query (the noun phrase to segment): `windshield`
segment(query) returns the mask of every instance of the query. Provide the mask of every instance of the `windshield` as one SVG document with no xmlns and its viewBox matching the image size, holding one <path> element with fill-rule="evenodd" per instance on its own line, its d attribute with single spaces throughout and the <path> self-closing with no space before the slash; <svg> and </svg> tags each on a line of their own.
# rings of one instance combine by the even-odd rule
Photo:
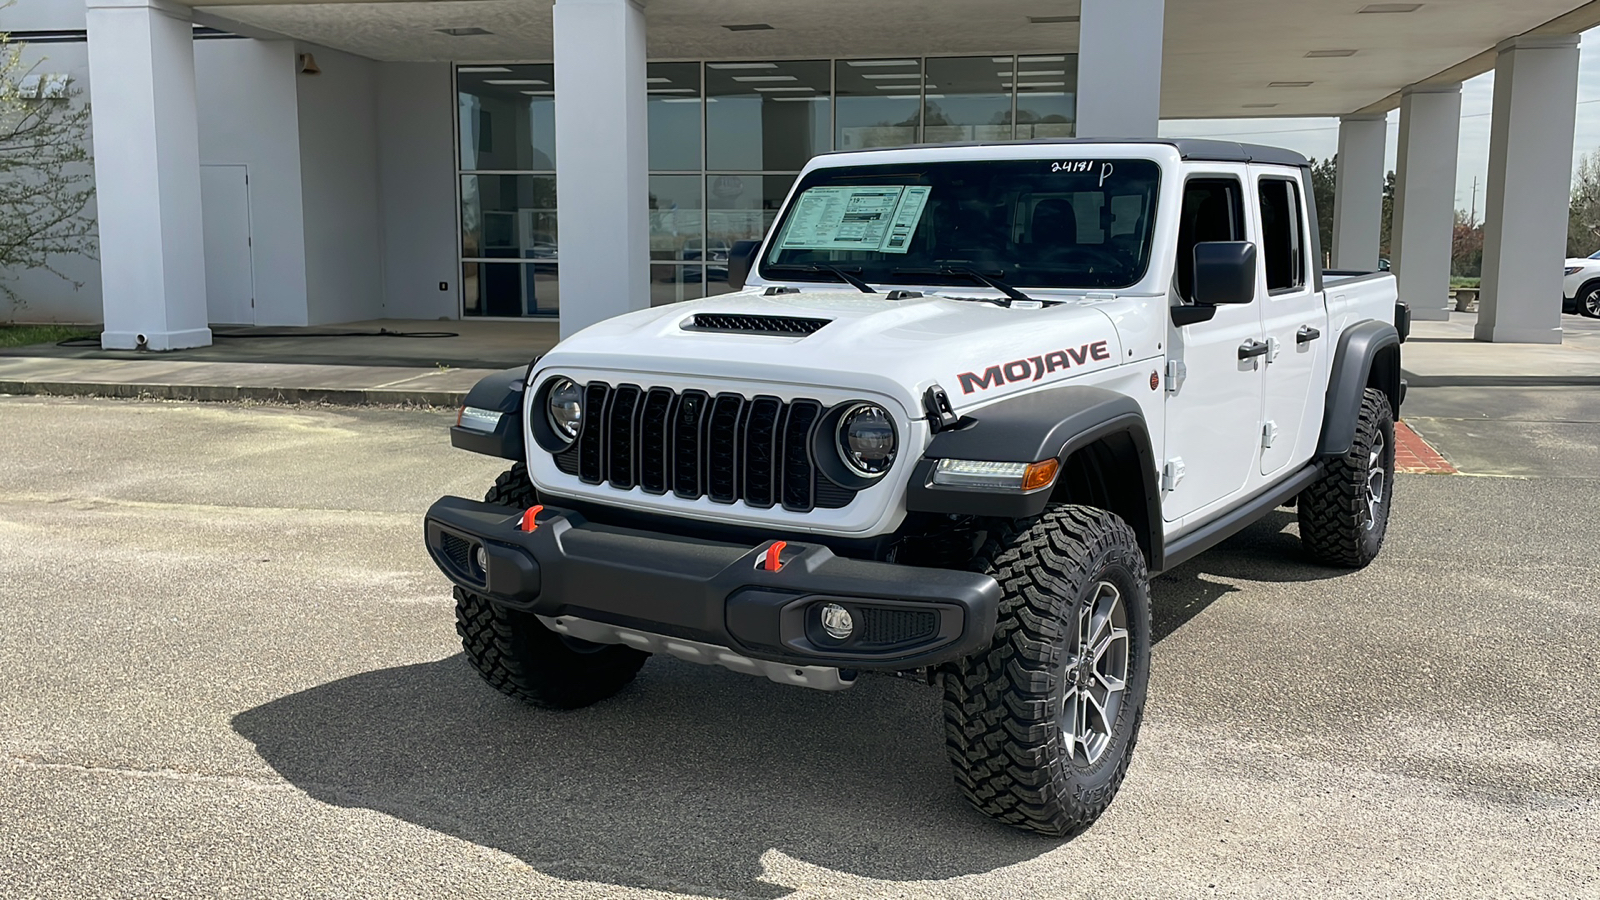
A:
<svg viewBox="0 0 1600 900">
<path fill-rule="evenodd" d="M 1600 250 L 1588 257 L 1590 259 L 1600 259 Z"/>
<path fill-rule="evenodd" d="M 979 286 L 965 270 L 978 272 L 1017 287 L 1116 288 L 1131 286 L 1143 277 L 1149 261 L 1160 169 L 1155 161 L 1140 159 L 985 160 L 823 168 L 806 175 L 778 226 L 760 269 L 764 278 L 781 281 L 838 281 L 837 275 L 810 267 L 834 266 L 871 283 Z"/>
</svg>

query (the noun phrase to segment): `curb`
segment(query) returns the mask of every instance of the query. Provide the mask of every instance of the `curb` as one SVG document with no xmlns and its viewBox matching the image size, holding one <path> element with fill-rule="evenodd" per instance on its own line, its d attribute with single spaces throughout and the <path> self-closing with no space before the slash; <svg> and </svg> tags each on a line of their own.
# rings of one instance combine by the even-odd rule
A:
<svg viewBox="0 0 1600 900">
<path fill-rule="evenodd" d="M 1584 376 L 1486 375 L 1455 375 L 1421 376 L 1406 372 L 1402 373 L 1410 388 L 1457 387 L 1530 387 L 1587 386 L 1600 386 L 1600 375 Z"/>
<path fill-rule="evenodd" d="M 403 405 L 458 408 L 465 400 L 466 392 L 417 390 L 254 387 L 238 386 L 22 381 L 0 381 L 0 394 L 28 396 L 92 397 L 126 399 L 151 399 L 206 402 L 257 401 L 355 406 L 368 405 Z"/>
</svg>

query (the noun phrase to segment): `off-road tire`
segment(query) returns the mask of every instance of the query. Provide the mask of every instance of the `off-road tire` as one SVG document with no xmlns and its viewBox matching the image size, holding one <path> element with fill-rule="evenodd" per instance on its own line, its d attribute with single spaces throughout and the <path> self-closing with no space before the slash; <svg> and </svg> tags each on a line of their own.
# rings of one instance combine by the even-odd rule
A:
<svg viewBox="0 0 1600 900">
<path fill-rule="evenodd" d="M 1385 538 L 1393 494 L 1395 459 L 1395 420 L 1386 394 L 1370 388 L 1364 392 L 1350 451 L 1328 463 L 1322 476 L 1298 496 L 1299 529 L 1303 545 L 1315 558 L 1328 565 L 1345 568 L 1364 568 L 1378 555 Z M 1375 465 L 1381 467 L 1381 497 L 1374 503 L 1369 493 Z"/>
<path fill-rule="evenodd" d="M 615 694 L 631 682 L 650 654 L 626 646 L 595 644 L 569 638 L 547 629 L 534 615 L 496 606 L 486 598 L 458 587 L 455 591 L 457 628 L 466 656 L 487 683 L 503 693 L 539 708 L 572 709 L 590 705 Z M 537 494 L 521 462 L 499 476 L 484 501 L 523 510 L 537 503 Z"/>
<path fill-rule="evenodd" d="M 944 668 L 943 677 L 947 751 L 959 789 L 980 812 L 1008 825 L 1054 837 L 1070 837 L 1087 829 L 1110 804 L 1126 773 L 1138 735 L 1148 686 L 1151 623 L 1146 565 L 1133 531 L 1118 517 L 1096 508 L 1054 505 L 1038 518 L 1007 523 L 989 534 L 973 567 L 992 575 L 1004 589 L 994 639 L 987 648 Z M 1124 604 L 1127 650 L 1123 695 L 1110 724 L 1104 749 L 1091 763 L 1063 726 L 1071 676 L 1067 666 L 1082 612 L 1103 593 L 1103 584 L 1113 584 Z"/>
</svg>

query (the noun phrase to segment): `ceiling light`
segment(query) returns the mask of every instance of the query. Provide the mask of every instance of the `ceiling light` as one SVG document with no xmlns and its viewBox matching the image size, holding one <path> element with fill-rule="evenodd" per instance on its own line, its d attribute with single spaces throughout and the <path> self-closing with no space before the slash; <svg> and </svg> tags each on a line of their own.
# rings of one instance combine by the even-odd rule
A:
<svg viewBox="0 0 1600 900">
<path fill-rule="evenodd" d="M 1063 81 L 1042 81 L 1038 82 L 1018 82 L 1016 86 L 1020 88 L 1041 87 L 1061 87 L 1067 84 Z"/>
<path fill-rule="evenodd" d="M 914 73 L 864 73 L 860 77 L 867 79 L 890 80 L 904 80 L 910 77 L 915 77 Z"/>
<path fill-rule="evenodd" d="M 1056 97 L 1067 96 L 1067 92 L 1057 91 L 1032 91 L 1021 94 L 1030 97 Z"/>
<path fill-rule="evenodd" d="M 554 91 L 548 91 L 522 90 L 520 93 L 531 96 L 554 96 Z"/>
<path fill-rule="evenodd" d="M 1311 86 L 1314 82 L 1306 81 L 1277 81 L 1270 82 L 1268 86 L 1274 88 L 1303 88 Z"/>
<path fill-rule="evenodd" d="M 992 57 L 991 61 L 998 64 L 1012 64 L 1012 57 Z"/>
<path fill-rule="evenodd" d="M 1311 59 L 1324 58 L 1347 58 L 1355 55 L 1359 51 L 1352 49 L 1332 49 L 1330 50 L 1315 50 L 1309 51 L 1305 54 L 1305 58 Z"/>
<path fill-rule="evenodd" d="M 490 35 L 494 33 L 480 27 L 470 26 L 468 27 L 449 27 L 436 29 L 437 32 L 452 36 L 467 36 Z"/>
<path fill-rule="evenodd" d="M 1052 24 L 1075 23 L 1080 22 L 1080 16 L 1072 15 L 1060 15 L 1058 16 L 1029 16 L 1028 19 L 1031 24 Z"/>
<path fill-rule="evenodd" d="M 708 63 L 706 68 L 722 70 L 757 69 L 770 69 L 777 68 L 777 64 L 768 62 L 755 62 L 753 63 Z"/>
<path fill-rule="evenodd" d="M 671 83 L 671 79 L 666 77 L 647 77 L 646 81 L 653 84 L 658 83 Z"/>
<path fill-rule="evenodd" d="M 917 66 L 921 64 L 916 60 L 847 60 L 846 65 L 853 67 L 886 67 Z"/>
<path fill-rule="evenodd" d="M 781 96 L 768 98 L 775 101 L 791 102 L 798 101 L 807 102 L 811 102 L 827 100 L 828 98 L 824 96 Z"/>
<path fill-rule="evenodd" d="M 646 91 L 651 94 L 674 93 L 696 93 L 698 89 L 692 88 L 651 88 Z"/>
<path fill-rule="evenodd" d="M 1275 108 L 1279 105 L 1275 103 L 1249 103 L 1243 104 L 1242 108 L 1251 109 L 1266 109 Z"/>
<path fill-rule="evenodd" d="M 878 90 L 895 91 L 918 91 L 922 86 L 914 85 L 874 85 Z M 927 85 L 928 88 L 936 87 L 932 85 Z"/>
<path fill-rule="evenodd" d="M 1053 56 L 1027 56 L 1019 57 L 1019 63 L 1024 64 L 1062 62 L 1066 62 L 1066 57 L 1061 55 L 1055 55 Z"/>
<path fill-rule="evenodd" d="M 1425 4 L 1419 3 L 1375 3 L 1365 6 L 1357 12 L 1361 14 L 1398 13 L 1411 13 L 1421 8 Z"/>
<path fill-rule="evenodd" d="M 485 79 L 483 83 L 494 85 L 547 85 L 549 82 L 543 80 L 531 79 Z"/>
<path fill-rule="evenodd" d="M 700 103 L 700 98 L 684 98 L 674 97 L 672 98 L 661 98 L 660 102 L 669 103 Z"/>
<path fill-rule="evenodd" d="M 1047 76 L 1058 76 L 1066 74 L 1065 70 L 1033 70 L 1029 71 L 1020 71 L 1016 73 L 1018 77 Z M 1004 75 L 1009 73 L 996 73 Z"/>
<path fill-rule="evenodd" d="M 757 86 L 752 89 L 762 93 L 781 92 L 813 92 L 815 89 L 811 87 L 799 86 Z"/>
<path fill-rule="evenodd" d="M 502 66 L 462 66 L 458 68 L 458 73 L 510 73 L 512 69 Z"/>
<path fill-rule="evenodd" d="M 755 82 L 775 82 L 798 81 L 797 77 L 792 75 L 765 75 L 753 76 L 748 75 L 744 76 L 732 76 L 732 80 L 736 82 L 746 83 Z"/>
<path fill-rule="evenodd" d="M 755 23 L 751 24 L 725 25 L 721 27 L 733 32 L 774 30 L 772 25 L 764 23 Z"/>
</svg>

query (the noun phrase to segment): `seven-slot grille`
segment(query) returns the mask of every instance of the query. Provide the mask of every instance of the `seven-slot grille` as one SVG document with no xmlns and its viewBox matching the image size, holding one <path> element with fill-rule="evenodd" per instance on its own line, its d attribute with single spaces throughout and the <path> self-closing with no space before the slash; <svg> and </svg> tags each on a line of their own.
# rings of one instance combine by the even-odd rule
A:
<svg viewBox="0 0 1600 900">
<path fill-rule="evenodd" d="M 554 456 L 559 469 L 588 483 L 694 499 L 705 496 L 718 503 L 743 502 L 758 509 L 779 506 L 799 513 L 816 508 L 842 508 L 852 500 L 856 491 L 837 486 L 820 474 L 812 455 L 813 436 L 825 410 L 820 402 L 806 398 L 785 402 L 771 395 L 748 398 L 736 393 L 711 394 L 698 390 L 676 392 L 668 388 L 589 382 L 584 389 L 584 416 L 581 431 L 572 446 Z"/>
</svg>

